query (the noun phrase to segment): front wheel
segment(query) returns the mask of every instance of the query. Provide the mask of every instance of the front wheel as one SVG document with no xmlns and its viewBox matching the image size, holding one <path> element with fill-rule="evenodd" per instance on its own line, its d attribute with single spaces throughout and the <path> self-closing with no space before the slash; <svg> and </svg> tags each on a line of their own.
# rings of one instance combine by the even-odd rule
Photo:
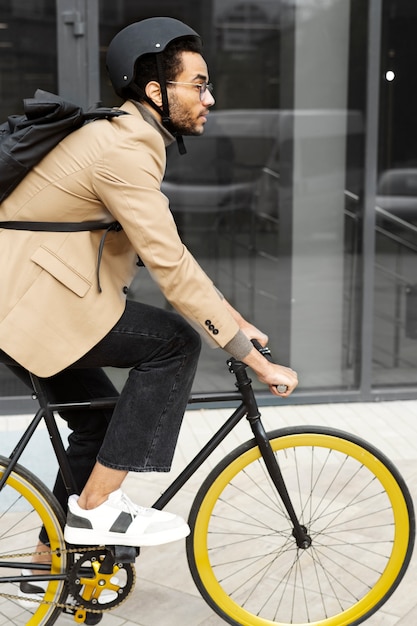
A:
<svg viewBox="0 0 417 626">
<path fill-rule="evenodd" d="M 198 492 L 191 510 L 189 522 L 192 532 L 187 541 L 187 555 L 191 573 L 200 592 L 209 605 L 229 624 L 243 626 L 278 626 L 316 624 L 323 626 L 343 626 L 360 624 L 381 607 L 398 585 L 406 570 L 412 554 L 415 532 L 413 505 L 409 492 L 399 472 L 381 452 L 359 438 L 333 429 L 314 427 L 294 427 L 269 432 L 268 436 L 300 523 L 305 527 L 312 543 L 306 549 L 297 547 L 288 515 L 268 474 L 256 443 L 252 440 L 233 451 L 211 472 Z"/>
<path fill-rule="evenodd" d="M 17 465 L 0 493 L 0 624 L 19 626 L 52 626 L 62 611 L 56 605 L 65 602 L 67 590 L 64 580 L 51 580 L 47 582 L 24 583 L 23 589 L 20 582 L 12 582 L 7 579 L 20 576 L 22 571 L 31 569 L 31 559 L 37 551 L 38 536 L 41 526 L 45 529 L 51 551 L 51 566 L 50 573 L 54 575 L 64 575 L 69 567 L 69 557 L 65 550 L 63 531 L 65 520 L 62 510 L 56 499 L 37 477 L 21 466 Z M 28 584 L 33 584 L 39 589 L 41 584 L 45 593 L 23 594 Z M 2 477 L 8 460 L 0 456 L 0 478 Z"/>
</svg>

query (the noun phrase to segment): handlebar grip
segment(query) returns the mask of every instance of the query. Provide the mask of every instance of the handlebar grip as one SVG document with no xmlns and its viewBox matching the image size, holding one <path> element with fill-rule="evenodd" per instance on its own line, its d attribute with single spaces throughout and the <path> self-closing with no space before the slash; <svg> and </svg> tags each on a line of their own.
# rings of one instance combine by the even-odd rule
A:
<svg viewBox="0 0 417 626">
<path fill-rule="evenodd" d="M 276 386 L 277 391 L 280 393 L 284 393 L 288 390 L 288 386 L 284 384 L 280 384 Z"/>
</svg>

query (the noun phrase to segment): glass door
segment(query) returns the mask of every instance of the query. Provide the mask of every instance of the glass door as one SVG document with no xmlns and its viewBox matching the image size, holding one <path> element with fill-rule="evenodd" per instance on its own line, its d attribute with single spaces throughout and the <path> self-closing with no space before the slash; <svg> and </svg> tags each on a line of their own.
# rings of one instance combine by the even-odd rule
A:
<svg viewBox="0 0 417 626">
<path fill-rule="evenodd" d="M 406 0 L 387 0 L 383 3 L 382 24 L 379 148 L 376 208 L 376 229 L 373 351 L 373 385 L 378 388 L 391 389 L 416 385 L 417 373 L 417 152 L 415 140 L 417 132 L 417 82 L 415 70 L 415 60 L 417 56 L 417 41 L 414 34 L 417 24 L 417 4 Z"/>
</svg>

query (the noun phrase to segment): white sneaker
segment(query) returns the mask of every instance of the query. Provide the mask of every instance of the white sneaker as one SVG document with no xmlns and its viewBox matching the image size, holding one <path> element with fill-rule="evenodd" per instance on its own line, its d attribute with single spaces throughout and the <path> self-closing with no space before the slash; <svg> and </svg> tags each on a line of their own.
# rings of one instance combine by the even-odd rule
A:
<svg viewBox="0 0 417 626">
<path fill-rule="evenodd" d="M 69 543 L 77 545 L 119 545 L 136 547 L 160 545 L 181 539 L 189 535 L 190 531 L 187 523 L 179 516 L 163 511 L 139 506 L 135 504 L 119 489 L 109 495 L 108 499 L 98 507 L 88 510 L 81 509 L 78 504 L 78 496 L 74 495 L 69 497 L 67 520 L 64 532 L 65 540 Z"/>
</svg>

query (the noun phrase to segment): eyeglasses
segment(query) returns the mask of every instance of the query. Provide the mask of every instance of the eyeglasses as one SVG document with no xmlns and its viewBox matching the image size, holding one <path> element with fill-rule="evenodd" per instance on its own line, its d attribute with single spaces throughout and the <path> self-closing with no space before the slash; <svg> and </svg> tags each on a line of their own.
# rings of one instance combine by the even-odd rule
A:
<svg viewBox="0 0 417 626">
<path fill-rule="evenodd" d="M 212 84 L 205 81 L 202 83 L 195 83 L 175 81 L 167 81 L 168 84 L 173 84 L 189 86 L 199 89 L 199 92 L 200 100 L 203 100 L 204 96 L 208 90 L 211 95 L 213 92 L 213 86 Z"/>
</svg>

